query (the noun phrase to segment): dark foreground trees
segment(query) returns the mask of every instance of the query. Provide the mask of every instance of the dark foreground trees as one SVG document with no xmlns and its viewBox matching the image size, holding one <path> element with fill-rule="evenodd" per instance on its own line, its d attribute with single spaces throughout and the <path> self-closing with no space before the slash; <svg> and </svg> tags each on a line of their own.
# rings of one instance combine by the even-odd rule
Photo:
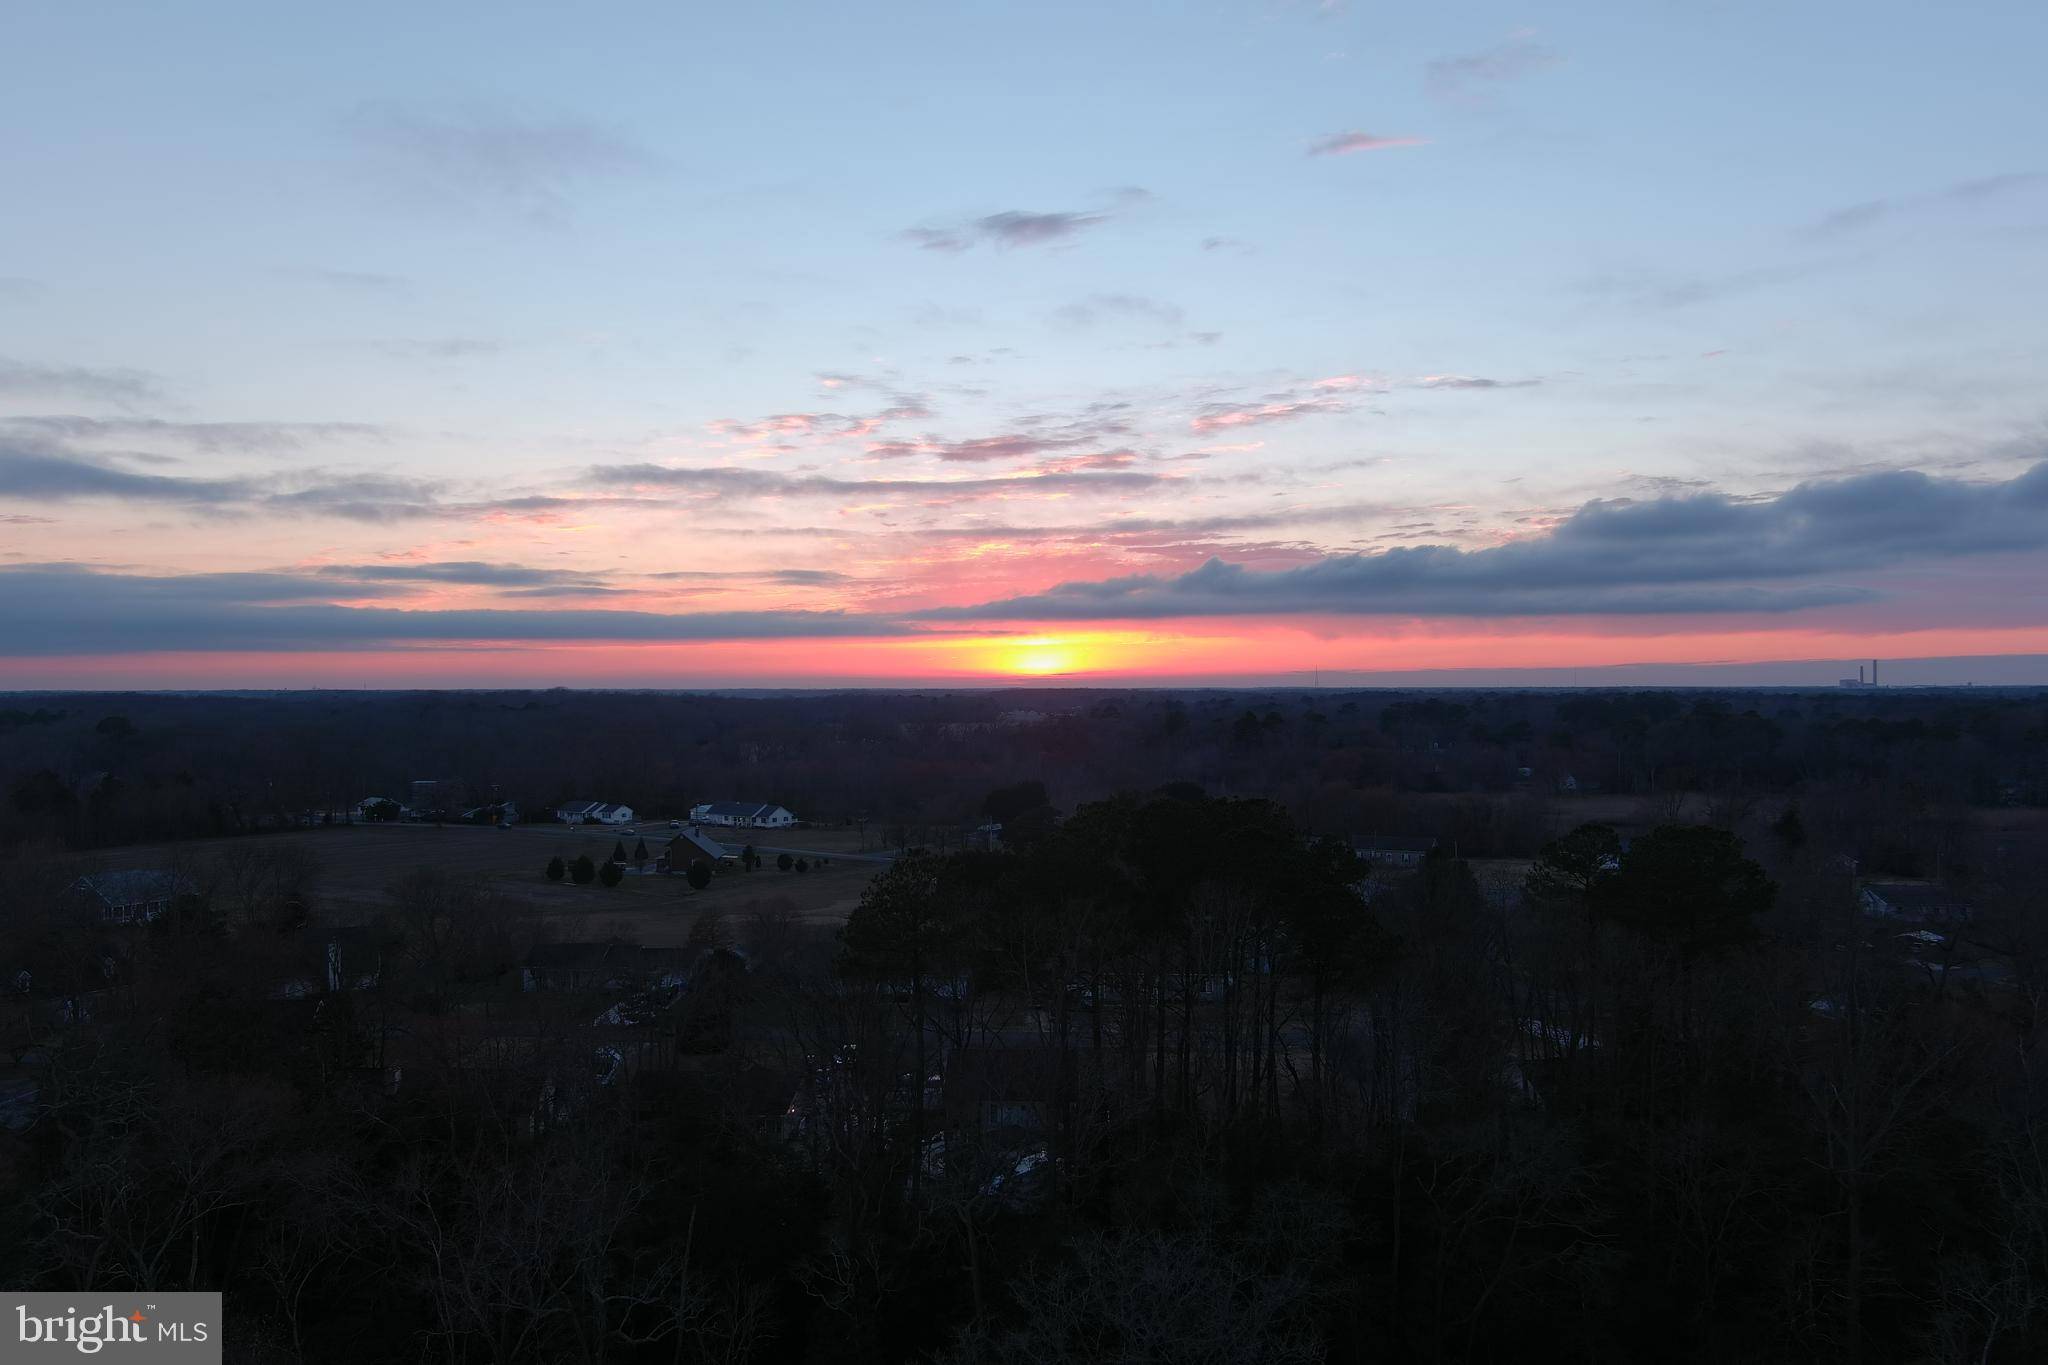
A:
<svg viewBox="0 0 2048 1365">
<path fill-rule="evenodd" d="M 4 936 L 37 978 L 74 983 L 93 1005 L 9 1014 L 13 1052 L 37 1084 L 27 1123 L 0 1130 L 0 1278 L 55 1290 L 222 1288 L 244 1359 L 897 1362 L 1733 1360 L 2034 1361 L 2048 1344 L 2048 1184 L 2037 1156 L 2048 1136 L 2039 1018 L 2022 996 L 1915 978 L 1857 919 L 1843 884 L 1811 876 L 1776 887 L 1733 835 L 1679 824 L 1622 843 L 1599 829 L 1560 838 L 1516 889 L 1442 851 L 1407 873 L 1360 866 L 1346 846 L 1305 838 L 1276 806 L 1185 791 L 1086 805 L 1023 852 L 909 853 L 879 873 L 838 933 L 771 908 L 697 918 L 672 970 L 688 982 L 664 1008 L 630 996 L 520 989 L 516 908 L 436 873 L 406 879 L 369 937 L 382 970 L 361 989 L 279 991 L 286 938 L 268 919 L 196 905 L 126 940 L 110 979 L 60 915 L 62 885 L 6 877 Z M 1995 926 L 2019 944 L 2033 893 L 2016 885 Z"/>
</svg>

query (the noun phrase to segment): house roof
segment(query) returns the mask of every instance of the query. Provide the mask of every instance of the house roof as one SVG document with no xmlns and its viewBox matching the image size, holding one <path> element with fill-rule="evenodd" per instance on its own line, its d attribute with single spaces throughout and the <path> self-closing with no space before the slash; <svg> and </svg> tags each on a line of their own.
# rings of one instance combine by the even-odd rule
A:
<svg viewBox="0 0 2048 1365">
<path fill-rule="evenodd" d="M 716 862 L 726 856 L 726 850 L 714 840 L 695 831 L 685 830 L 674 835 L 670 841 L 671 856 L 673 860 L 679 844 L 687 846 L 684 851 Z"/>
<path fill-rule="evenodd" d="M 614 811 L 630 809 L 617 803 L 613 803 L 591 800 L 589 801 L 570 801 L 555 807 L 559 811 L 569 811 L 584 814 L 602 815 Z"/>
<path fill-rule="evenodd" d="M 1964 898 L 1938 884 L 1895 882 L 1869 884 L 1863 889 L 1900 913 L 1930 914 L 1951 913 L 1969 909 L 1969 904 Z"/>
<path fill-rule="evenodd" d="M 108 905 L 115 907 L 169 900 L 189 889 L 189 883 L 168 870 L 153 869 L 96 873 L 81 877 L 76 885 L 92 893 Z"/>
<path fill-rule="evenodd" d="M 711 814 L 722 817 L 739 818 L 760 818 L 784 808 L 778 805 L 746 802 L 712 802 L 701 808 Z"/>
</svg>

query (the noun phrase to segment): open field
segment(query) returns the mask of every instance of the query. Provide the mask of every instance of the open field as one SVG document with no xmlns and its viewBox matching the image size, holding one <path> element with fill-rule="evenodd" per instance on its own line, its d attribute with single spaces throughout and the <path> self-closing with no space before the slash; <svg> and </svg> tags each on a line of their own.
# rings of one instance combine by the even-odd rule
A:
<svg viewBox="0 0 2048 1365">
<path fill-rule="evenodd" d="M 543 870 L 552 856 L 568 862 L 585 853 L 599 863 L 622 841 L 630 853 L 641 836 L 653 855 L 668 838 L 666 828 L 631 837 L 593 827 L 523 826 L 503 830 L 489 827 L 396 824 L 337 826 L 269 835 L 121 847 L 81 855 L 81 864 L 98 869 L 178 868 L 208 886 L 259 860 L 304 857 L 311 863 L 309 907 L 315 918 L 332 923 L 363 923 L 390 905 L 392 887 L 417 868 L 433 868 L 462 879 L 480 879 L 512 904 L 545 916 L 558 939 L 621 936 L 652 944 L 680 942 L 698 915 L 713 910 L 735 919 L 772 905 L 813 921 L 844 920 L 881 863 L 836 860 L 804 874 L 779 872 L 769 863 L 752 874 L 727 869 L 703 893 L 692 892 L 684 878 L 629 872 L 617 888 L 547 881 Z M 791 847 L 811 845 L 795 830 L 781 836 Z"/>
</svg>

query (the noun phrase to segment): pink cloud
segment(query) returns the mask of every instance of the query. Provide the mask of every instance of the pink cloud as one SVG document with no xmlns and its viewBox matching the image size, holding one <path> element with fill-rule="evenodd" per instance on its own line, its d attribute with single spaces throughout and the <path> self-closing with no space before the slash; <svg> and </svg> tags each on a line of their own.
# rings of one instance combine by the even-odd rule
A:
<svg viewBox="0 0 2048 1365">
<path fill-rule="evenodd" d="M 750 423 L 745 423 L 729 419 L 721 419 L 710 423 L 710 428 L 715 434 L 733 436 L 745 440 L 761 440 L 779 436 L 806 436 L 817 430 L 822 422 L 841 420 L 832 414 L 788 413 L 771 415 Z"/>
<path fill-rule="evenodd" d="M 1113 450 L 1057 458 L 1041 462 L 1036 471 L 1042 474 L 1065 474 L 1091 470 L 1105 470 L 1124 469 L 1133 465 L 1139 457 L 1131 450 Z"/>
<path fill-rule="evenodd" d="M 1338 155 L 1424 145 L 1429 140 L 1415 136 L 1385 136 L 1356 131 L 1348 131 L 1325 137 L 1312 144 L 1308 150 L 1309 156 Z"/>
<path fill-rule="evenodd" d="M 1249 406 L 1212 406 L 1190 420 L 1190 429 L 1198 433 L 1206 433 L 1286 420 L 1306 415 L 1345 411 L 1344 405 L 1332 399 L 1323 398 L 1283 402 L 1271 402 Z"/>
<path fill-rule="evenodd" d="M 845 439 L 859 439 L 873 435 L 888 423 L 930 417 L 930 411 L 921 399 L 900 395 L 891 406 L 871 415 L 852 415 L 830 412 L 801 412 L 774 414 L 750 422 L 733 419 L 719 419 L 707 424 L 713 434 L 748 442 L 813 440 L 823 442 Z"/>
</svg>

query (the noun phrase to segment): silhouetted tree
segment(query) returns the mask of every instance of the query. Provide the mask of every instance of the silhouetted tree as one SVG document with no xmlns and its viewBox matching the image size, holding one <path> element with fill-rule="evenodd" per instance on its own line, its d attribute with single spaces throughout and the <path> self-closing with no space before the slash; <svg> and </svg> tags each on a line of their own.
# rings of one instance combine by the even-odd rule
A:
<svg viewBox="0 0 2048 1365">
<path fill-rule="evenodd" d="M 1753 934 L 1755 917 L 1771 907 L 1777 889 L 1759 865 L 1743 856 L 1741 841 L 1729 831 L 1703 826 L 1662 826 L 1634 840 L 1614 876 L 1598 884 L 1601 906 L 1609 916 L 1679 948 L 1686 956 L 1744 940 Z"/>
<path fill-rule="evenodd" d="M 692 859 L 687 871 L 687 881 L 693 890 L 701 891 L 708 887 L 713 877 L 712 868 L 703 858 Z"/>
<path fill-rule="evenodd" d="M 1524 893 L 1532 900 L 1543 904 L 1581 907 L 1591 899 L 1598 885 L 1619 872 L 1623 845 L 1612 826 L 1590 822 L 1545 845 L 1524 880 Z"/>
<path fill-rule="evenodd" d="M 1584 915 L 1590 931 L 1597 894 L 1604 884 L 1620 874 L 1623 845 L 1614 829 L 1606 824 L 1588 823 L 1545 845 L 1524 880 L 1524 895 L 1533 905 Z"/>
<path fill-rule="evenodd" d="M 883 983 L 904 982 L 908 987 L 914 1058 L 913 1075 L 921 1081 L 927 1074 L 928 992 L 931 969 L 942 962 L 950 965 L 961 925 L 958 902 L 941 893 L 942 860 L 922 852 L 911 852 L 894 861 L 871 881 L 840 933 L 840 970 L 859 978 Z M 911 1152 L 922 1152 L 923 1130 L 922 1103 L 911 1105 Z M 913 1165 L 911 1180 L 913 1195 L 921 1179 L 922 1160 Z"/>
<path fill-rule="evenodd" d="M 1057 813 L 1050 802 L 1043 781 L 1032 780 L 993 790 L 983 802 L 982 813 L 990 820 L 1002 826 L 1003 842 L 1018 850 L 1032 847 L 1048 836 L 1056 825 Z"/>
<path fill-rule="evenodd" d="M 570 870 L 571 880 L 578 885 L 587 886 L 595 879 L 597 870 L 594 861 L 586 854 L 578 856 L 571 865 Z"/>
<path fill-rule="evenodd" d="M 545 874 L 548 880 L 558 882 L 566 875 L 566 869 L 563 859 L 558 855 L 549 860 L 545 869 Z"/>
</svg>

